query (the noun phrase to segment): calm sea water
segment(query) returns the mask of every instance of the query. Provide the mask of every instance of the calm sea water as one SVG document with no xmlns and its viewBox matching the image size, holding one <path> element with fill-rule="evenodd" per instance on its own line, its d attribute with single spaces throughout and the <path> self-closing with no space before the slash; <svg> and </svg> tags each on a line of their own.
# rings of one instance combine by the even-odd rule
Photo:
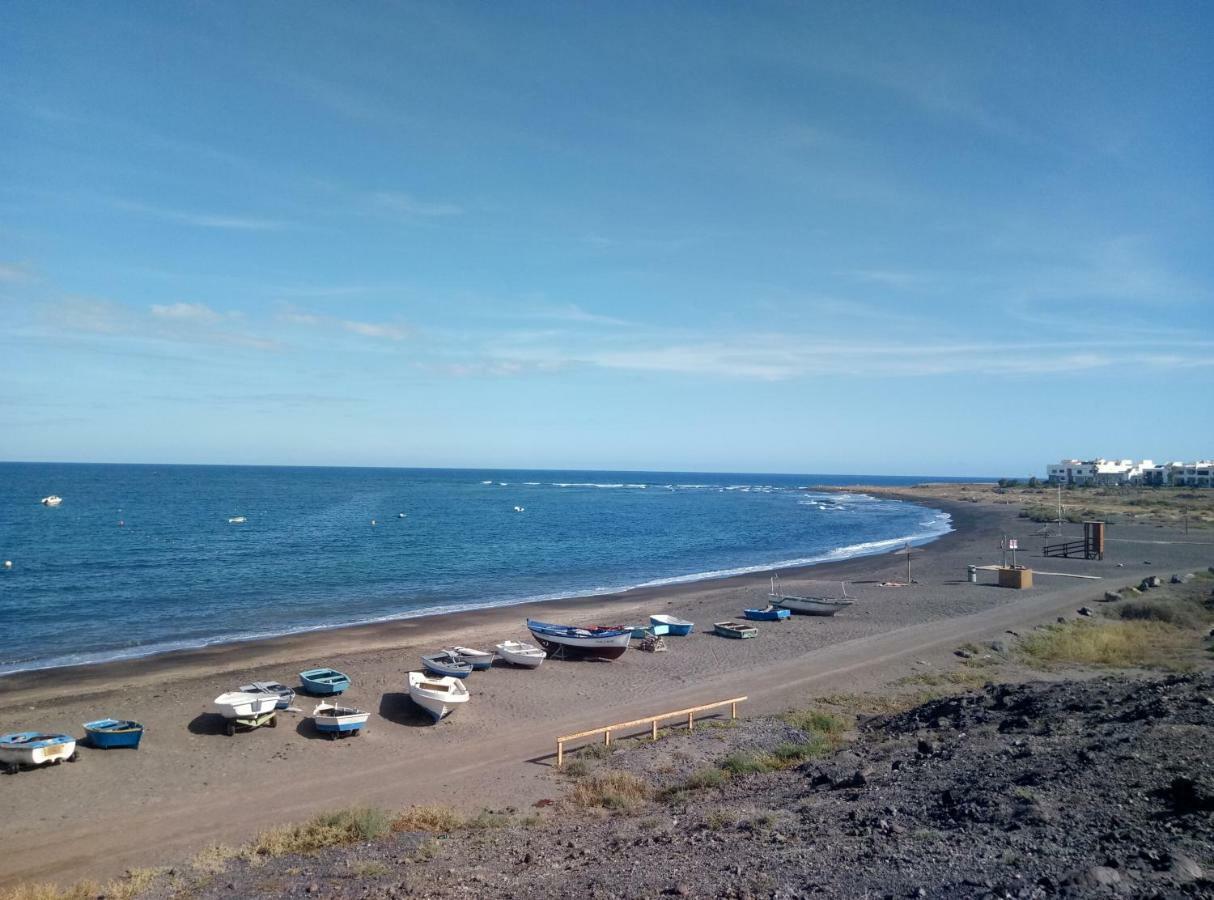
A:
<svg viewBox="0 0 1214 900">
<path fill-rule="evenodd" d="M 0 570 L 0 673 L 112 659 L 329 626 L 610 591 L 638 585 L 686 581 L 757 569 L 825 561 L 884 550 L 907 540 L 927 541 L 949 530 L 948 516 L 894 501 L 806 492 L 804 485 L 856 482 L 904 484 L 921 478 L 654 473 L 31 464 L 0 464 L 0 560 L 12 560 L 13 568 Z M 38 501 L 50 493 L 64 497 L 60 508 L 47 508 Z"/>
</svg>

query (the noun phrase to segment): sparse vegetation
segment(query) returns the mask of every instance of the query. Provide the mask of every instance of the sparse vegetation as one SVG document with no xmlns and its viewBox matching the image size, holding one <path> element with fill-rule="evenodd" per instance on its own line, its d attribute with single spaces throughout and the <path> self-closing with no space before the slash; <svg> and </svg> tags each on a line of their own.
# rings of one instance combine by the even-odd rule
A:
<svg viewBox="0 0 1214 900">
<path fill-rule="evenodd" d="M 67 887 L 61 887 L 50 884 L 23 884 L 0 892 L 0 900 L 95 900 L 101 896 L 109 900 L 131 900 L 148 891 L 156 880 L 169 870 L 162 868 L 140 868 L 129 870 L 121 877 L 102 884 L 95 881 L 82 881 Z"/>
<path fill-rule="evenodd" d="M 576 805 L 589 808 L 596 807 L 617 810 L 633 809 L 648 801 L 653 795 L 653 791 L 649 784 L 636 776 L 623 772 L 609 772 L 590 776 L 579 781 L 571 793 L 570 798 Z"/>
<path fill-rule="evenodd" d="M 1024 638 L 1020 648 L 1030 662 L 1039 664 L 1070 663 L 1123 667 L 1186 668 L 1184 656 L 1192 647 L 1192 635 L 1184 630 L 1160 621 L 1131 619 L 1099 622 L 1076 621 L 1047 626 Z"/>
<path fill-rule="evenodd" d="M 592 769 L 591 765 L 584 759 L 577 758 L 564 764 L 560 770 L 562 774 L 572 778 L 580 778 L 589 774 Z"/>
<path fill-rule="evenodd" d="M 311 853 L 328 847 L 381 837 L 391 831 L 392 823 L 387 813 L 374 807 L 355 807 L 316 816 L 307 823 L 280 827 L 263 832 L 242 851 L 241 855 L 250 861 L 296 853 Z"/>
<path fill-rule="evenodd" d="M 431 860 L 440 855 L 442 851 L 442 844 L 437 838 L 429 838 L 417 847 L 413 855 L 414 862 L 423 862 Z"/>
<path fill-rule="evenodd" d="M 390 867 L 381 861 L 377 860 L 357 860 L 350 863 L 349 868 L 352 875 L 361 878 L 373 878 L 382 877 L 389 874 L 391 871 Z"/>
<path fill-rule="evenodd" d="M 757 774 L 771 771 L 776 767 L 774 759 L 768 754 L 740 751 L 729 755 L 720 763 L 720 768 L 731 775 Z"/>
<path fill-rule="evenodd" d="M 395 832 L 414 832 L 447 833 L 458 829 L 463 823 L 462 817 L 451 807 L 434 805 L 411 807 L 397 816 L 391 823 L 391 830 Z"/>
</svg>

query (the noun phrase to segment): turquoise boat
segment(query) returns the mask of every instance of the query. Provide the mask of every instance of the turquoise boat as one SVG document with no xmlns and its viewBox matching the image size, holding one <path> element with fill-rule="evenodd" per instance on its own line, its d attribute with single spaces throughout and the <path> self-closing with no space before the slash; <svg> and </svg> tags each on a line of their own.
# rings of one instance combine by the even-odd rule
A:
<svg viewBox="0 0 1214 900">
<path fill-rule="evenodd" d="M 317 668 L 304 671 L 299 673 L 301 684 L 308 693 L 315 695 L 328 695 L 339 694 L 349 688 L 351 683 L 350 678 L 345 674 L 329 668 Z"/>
<path fill-rule="evenodd" d="M 144 731 L 144 726 L 138 722 L 108 718 L 83 724 L 89 745 L 97 749 L 138 748 Z"/>
<path fill-rule="evenodd" d="M 744 609 L 743 614 L 746 619 L 762 621 L 779 621 L 791 618 L 791 611 L 787 609 L 770 606 L 762 609 L 754 608 L 748 608 Z"/>
<path fill-rule="evenodd" d="M 695 623 L 664 614 L 650 615 L 651 627 L 655 628 L 662 627 L 666 628 L 668 632 L 654 632 L 658 634 L 668 633 L 673 636 L 685 636 L 691 634 Z"/>
</svg>

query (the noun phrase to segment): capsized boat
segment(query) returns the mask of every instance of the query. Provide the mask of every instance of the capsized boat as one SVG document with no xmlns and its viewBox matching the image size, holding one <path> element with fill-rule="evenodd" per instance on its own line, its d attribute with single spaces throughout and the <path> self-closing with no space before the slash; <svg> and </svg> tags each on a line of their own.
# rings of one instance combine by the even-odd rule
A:
<svg viewBox="0 0 1214 900">
<path fill-rule="evenodd" d="M 632 634 L 630 628 L 593 626 L 582 627 L 545 623 L 527 618 L 527 625 L 532 634 L 551 658 L 598 659 L 609 660 L 619 658 L 628 649 Z"/>
<path fill-rule="evenodd" d="M 41 504 L 50 507 L 58 507 L 62 502 L 62 498 L 56 495 L 50 495 L 40 500 Z"/>
<path fill-rule="evenodd" d="M 492 666 L 494 659 L 494 653 L 467 647 L 455 646 L 448 651 L 458 656 L 465 662 L 471 664 L 473 670 L 483 670 L 488 669 Z"/>
<path fill-rule="evenodd" d="M 257 693 L 248 693 L 241 691 L 224 692 L 214 699 L 213 704 L 214 710 L 226 719 L 241 719 L 254 718 L 274 711 L 278 701 L 277 695 Z"/>
<path fill-rule="evenodd" d="M 0 763 L 8 774 L 14 774 L 23 766 L 29 767 L 50 764 L 58 764 L 65 760 L 74 762 L 77 758 L 76 739 L 69 735 L 28 731 L 0 735 Z"/>
<path fill-rule="evenodd" d="M 668 628 L 668 633 L 673 636 L 685 636 L 691 634 L 695 623 L 672 616 L 664 614 L 650 615 L 650 622 L 653 627 L 664 626 Z"/>
<path fill-rule="evenodd" d="M 473 670 L 472 664 L 463 660 L 460 656 L 450 651 L 442 651 L 437 653 L 421 655 L 421 659 L 426 670 L 437 676 L 449 676 L 459 678 L 466 678 Z"/>
<path fill-rule="evenodd" d="M 847 597 L 845 584 L 840 583 L 841 596 L 801 596 L 784 594 L 780 588 L 778 575 L 771 578 L 771 589 L 769 596 L 771 604 L 798 613 L 819 616 L 832 616 L 837 612 L 853 604 L 853 599 Z"/>
<path fill-rule="evenodd" d="M 277 697 L 276 708 L 281 709 L 288 709 L 295 698 L 295 691 L 289 687 L 276 682 L 256 682 L 237 688 L 240 692 L 256 694 L 271 694 Z"/>
<path fill-rule="evenodd" d="M 746 619 L 762 621 L 777 621 L 789 619 L 791 615 L 790 610 L 769 605 L 765 608 L 747 608 L 743 610 L 743 614 Z"/>
<path fill-rule="evenodd" d="M 370 713 L 356 708 L 340 706 L 333 702 L 322 702 L 315 707 L 312 715 L 314 726 L 319 732 L 326 733 L 333 739 L 358 734 L 369 718 Z"/>
<path fill-rule="evenodd" d="M 757 637 L 758 631 L 752 626 L 730 621 L 714 623 L 713 628 L 715 633 L 723 637 L 739 639 Z"/>
<path fill-rule="evenodd" d="M 89 745 L 97 749 L 138 748 L 144 729 L 142 724 L 129 720 L 117 720 L 110 717 L 83 724 Z"/>
<path fill-rule="evenodd" d="M 527 642 L 517 641 L 505 641 L 496 645 L 496 653 L 503 661 L 512 665 L 528 668 L 538 668 L 547 656 L 541 648 Z"/>
<path fill-rule="evenodd" d="M 462 679 L 450 676 L 434 677 L 419 671 L 410 671 L 408 675 L 408 688 L 411 699 L 429 714 L 436 723 L 450 714 L 462 704 L 467 702 L 470 696 L 466 685 Z"/>
<path fill-rule="evenodd" d="M 345 674 L 330 668 L 316 668 L 303 671 L 299 673 L 301 684 L 308 693 L 315 695 L 326 695 L 339 694 L 349 688 L 351 683 L 350 678 Z"/>
</svg>

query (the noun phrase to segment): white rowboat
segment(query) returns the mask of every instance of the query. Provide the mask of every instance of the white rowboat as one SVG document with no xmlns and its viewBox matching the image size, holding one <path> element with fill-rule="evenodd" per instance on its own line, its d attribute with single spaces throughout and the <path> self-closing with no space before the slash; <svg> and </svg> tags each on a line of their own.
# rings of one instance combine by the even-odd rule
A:
<svg viewBox="0 0 1214 900">
<path fill-rule="evenodd" d="M 408 688 L 411 699 L 431 716 L 435 723 L 450 714 L 462 704 L 467 702 L 470 696 L 466 685 L 461 679 L 449 676 L 435 677 L 419 671 L 410 671 L 408 675 Z"/>
<path fill-rule="evenodd" d="M 246 718 L 253 718 L 273 711 L 279 700 L 278 694 L 256 694 L 237 691 L 223 693 L 213 700 L 213 707 L 216 712 L 227 719 Z"/>
<path fill-rule="evenodd" d="M 505 662 L 514 665 L 529 668 L 538 668 L 546 657 L 546 653 L 538 647 L 529 643 L 520 641 L 506 641 L 496 645 L 497 656 Z"/>
</svg>

